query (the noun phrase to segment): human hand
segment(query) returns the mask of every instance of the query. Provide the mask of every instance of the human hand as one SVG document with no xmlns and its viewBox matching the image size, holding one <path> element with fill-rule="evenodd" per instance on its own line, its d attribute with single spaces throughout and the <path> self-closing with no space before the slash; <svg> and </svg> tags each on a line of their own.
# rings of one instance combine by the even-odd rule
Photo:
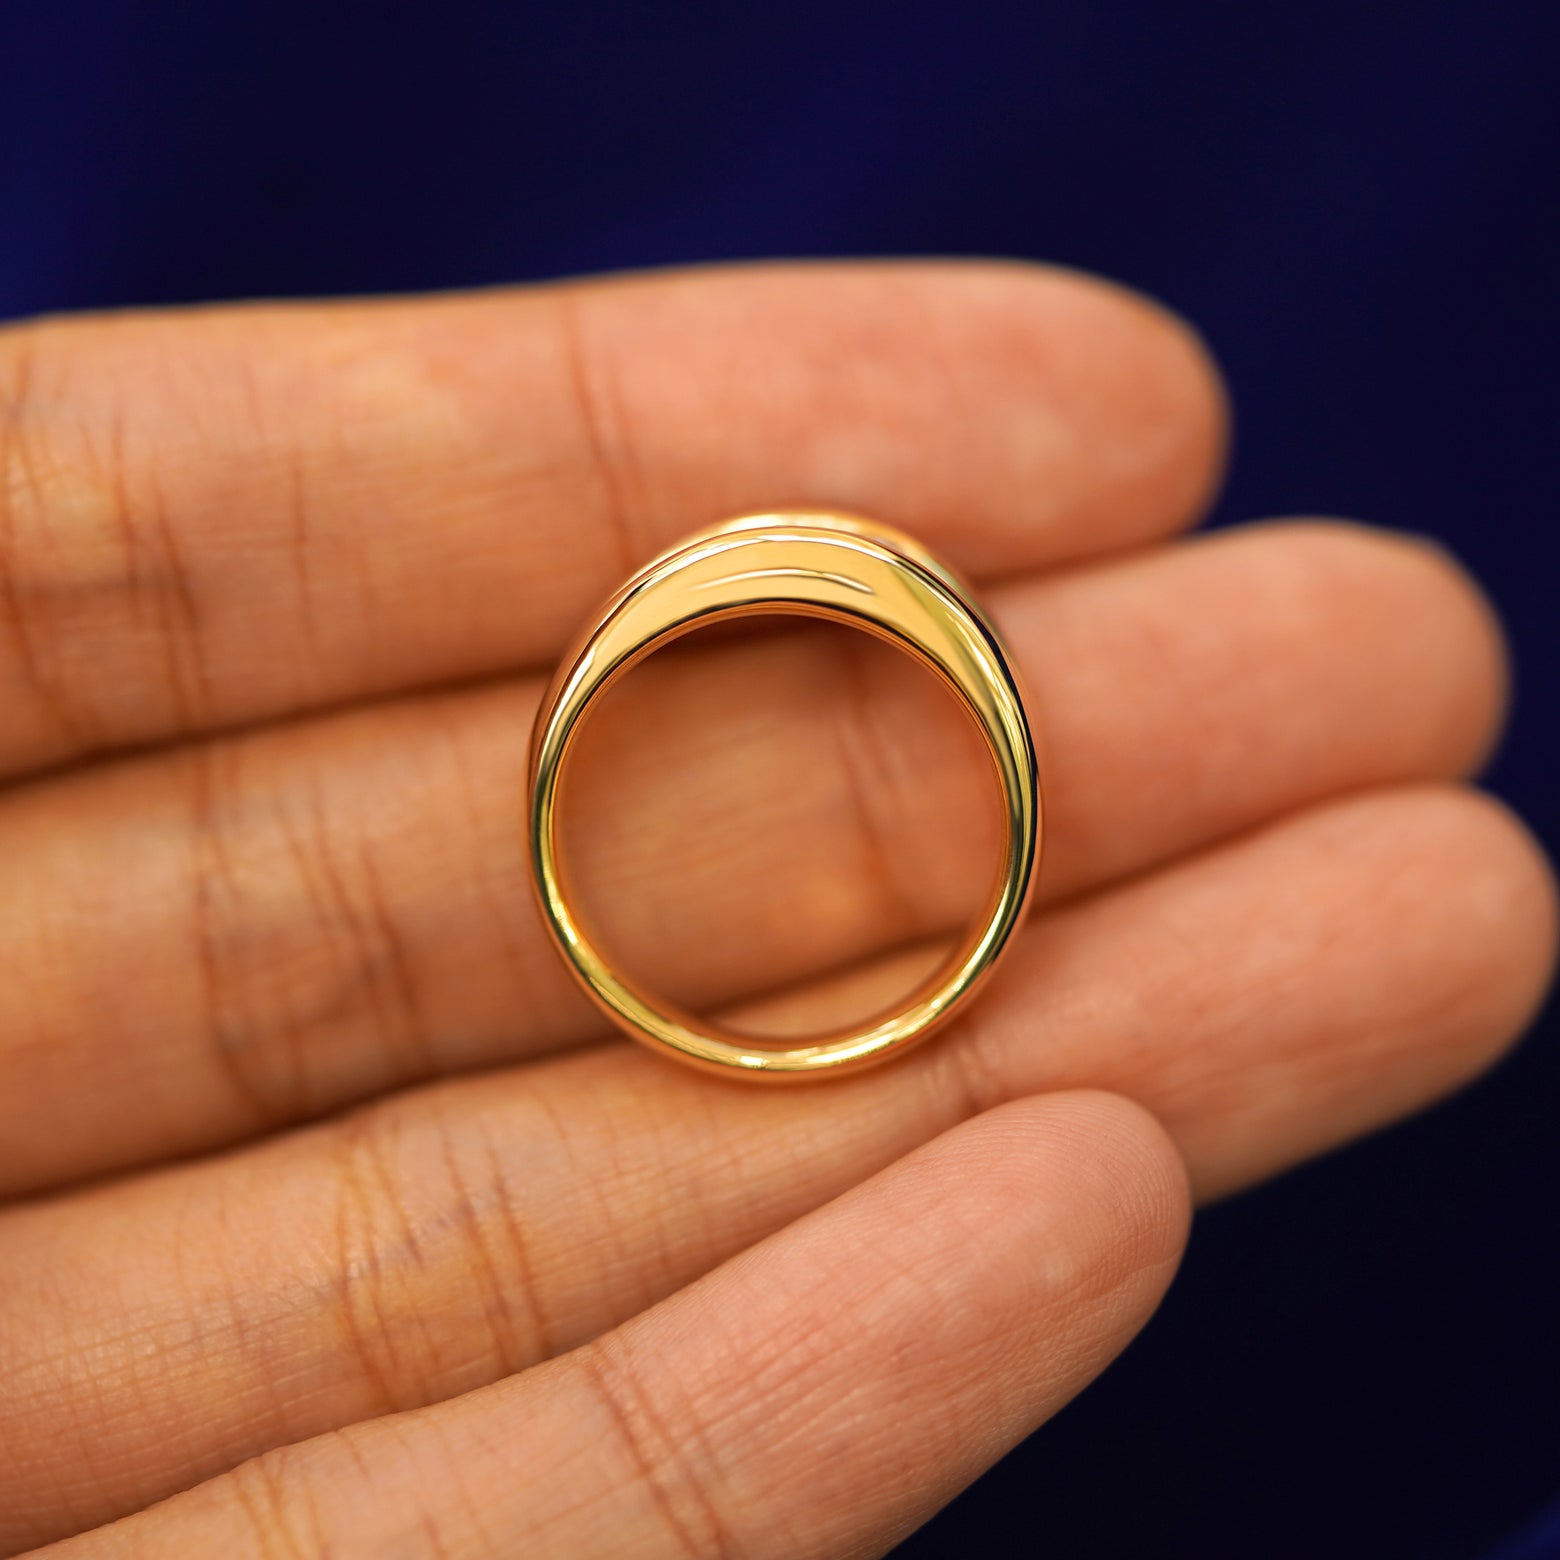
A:
<svg viewBox="0 0 1560 1560">
<path fill-rule="evenodd" d="M 1405 1113 L 1476 1074 L 1520 1030 L 1547 980 L 1553 896 L 1540 854 L 1499 807 L 1460 786 L 1496 733 L 1504 691 L 1499 632 L 1471 584 L 1435 550 L 1349 526 L 1285 523 L 1170 545 L 1217 480 L 1222 399 L 1200 350 L 1174 321 L 1102 284 L 1018 266 L 760 267 L 422 302 L 255 308 L 21 325 L 0 337 L 0 1187 L 0 1553 L 67 1537 L 60 1555 L 831 1556 L 882 1552 L 1087 1383 L 1143 1324 L 1176 1266 L 1191 1192 L 1217 1197 Z M 527 883 L 521 821 L 526 741 L 549 661 L 632 566 L 698 524 L 785 503 L 853 509 L 910 530 L 976 579 L 1027 675 L 1048 811 L 1038 910 L 985 995 L 950 1031 L 880 1071 L 807 1089 L 762 1091 L 703 1077 L 609 1038 L 546 944 Z M 777 1027 L 891 990 L 971 903 L 987 869 L 982 757 L 921 674 L 857 636 L 789 632 L 672 651 L 638 671 L 580 758 L 571 813 L 581 891 L 631 965 L 706 1010 L 754 1001 Z"/>
</svg>

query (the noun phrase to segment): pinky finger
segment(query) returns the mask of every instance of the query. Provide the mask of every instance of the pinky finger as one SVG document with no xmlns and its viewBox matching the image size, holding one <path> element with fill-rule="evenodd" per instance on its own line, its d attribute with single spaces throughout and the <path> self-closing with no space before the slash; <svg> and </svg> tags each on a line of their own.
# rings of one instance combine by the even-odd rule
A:
<svg viewBox="0 0 1560 1560">
<path fill-rule="evenodd" d="M 1076 1393 L 1121 1350 L 1157 1305 L 1185 1243 L 1187 1183 L 1171 1143 L 1145 1111 L 1109 1094 L 1077 1093 L 1036 1097 L 975 1118 L 594 1343 L 532 1371 L 436 1406 L 371 1422 L 268 1454 L 164 1504 L 45 1551 L 53 1557 L 412 1555 L 467 1560 L 513 1555 L 668 1560 L 715 1553 L 788 1560 L 883 1553 Z"/>
</svg>

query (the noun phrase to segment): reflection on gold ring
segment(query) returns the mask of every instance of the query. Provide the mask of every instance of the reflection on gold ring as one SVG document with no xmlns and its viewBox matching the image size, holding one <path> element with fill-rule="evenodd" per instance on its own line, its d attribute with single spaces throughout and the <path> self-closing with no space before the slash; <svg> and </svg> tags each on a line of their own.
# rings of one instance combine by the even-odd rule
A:
<svg viewBox="0 0 1560 1560">
<path fill-rule="evenodd" d="M 918 543 L 884 525 L 836 513 L 780 512 L 742 517 L 692 535 L 650 562 L 620 589 L 560 668 L 537 717 L 530 764 L 530 846 L 534 880 L 544 919 L 569 968 L 607 1017 L 636 1039 L 710 1072 L 766 1080 L 818 1078 L 854 1071 L 900 1053 L 947 1021 L 988 976 L 1022 918 L 1033 884 L 1041 837 L 1041 808 L 1033 742 L 1009 654 L 966 586 Z M 949 961 L 892 1013 L 852 1030 L 772 1046 L 711 1024 L 645 992 L 612 967 L 583 928 L 563 880 L 555 837 L 560 785 L 574 737 L 598 696 L 647 655 L 681 635 L 717 622 L 758 614 L 798 614 L 834 620 L 876 635 L 923 662 L 953 691 L 980 731 L 994 766 L 1004 802 L 1006 844 L 1002 869 L 987 911 Z"/>
</svg>

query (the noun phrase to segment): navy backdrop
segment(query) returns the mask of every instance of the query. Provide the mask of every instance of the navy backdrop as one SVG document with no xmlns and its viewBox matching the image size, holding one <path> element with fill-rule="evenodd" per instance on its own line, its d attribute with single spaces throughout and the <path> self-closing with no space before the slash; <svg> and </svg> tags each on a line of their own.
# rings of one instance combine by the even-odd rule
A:
<svg viewBox="0 0 1560 1560">
<path fill-rule="evenodd" d="M 1284 511 L 1338 512 L 1434 533 L 1488 581 L 1512 624 L 1520 671 L 1517 720 L 1493 779 L 1555 847 L 1560 841 L 1555 358 L 1560 348 L 1560 8 L 1553 0 L 1158 4 L 1150 0 L 732 4 L 282 1 L 6 0 L 0 6 L 0 313 L 236 296 L 457 286 L 652 263 L 762 255 L 958 252 L 1042 257 L 1102 271 L 1159 295 L 1202 326 L 1233 381 L 1239 441 L 1219 520 Z M 903 1555 L 1521 1557 L 1560 1553 L 1560 1053 L 1553 1015 L 1508 1065 L 1457 1103 L 1203 1216 L 1182 1279 L 1149 1332 L 1102 1382 L 905 1547 Z"/>
</svg>

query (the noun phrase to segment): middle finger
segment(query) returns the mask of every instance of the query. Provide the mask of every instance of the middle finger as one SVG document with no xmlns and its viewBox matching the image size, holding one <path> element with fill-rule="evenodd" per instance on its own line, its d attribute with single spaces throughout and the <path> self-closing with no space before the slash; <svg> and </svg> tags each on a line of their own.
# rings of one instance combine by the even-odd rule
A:
<svg viewBox="0 0 1560 1560">
<path fill-rule="evenodd" d="M 525 742 L 539 687 L 526 683 L 393 705 L 130 763 L 19 792 L 0 805 L 0 854 L 11 915 L 0 909 L 0 1025 L 0 1191 L 24 1191 L 169 1155 L 201 1151 L 433 1074 L 541 1053 L 599 1034 L 601 1024 L 548 947 L 528 889 L 520 813 Z M 1047 840 L 1040 894 L 1054 901 L 1349 787 L 1457 774 L 1478 759 L 1499 712 L 1499 640 L 1477 595 L 1436 553 L 1354 528 L 1312 526 L 1256 527 L 1128 561 L 1006 587 L 991 599 L 1029 680 L 1045 761 Z M 862 635 L 748 641 L 652 662 L 628 684 L 627 716 L 578 764 L 579 880 L 611 946 L 688 1006 L 725 1004 L 956 926 L 984 889 L 996 846 L 986 835 L 988 763 L 932 680 L 892 652 L 861 658 Z"/>
</svg>

